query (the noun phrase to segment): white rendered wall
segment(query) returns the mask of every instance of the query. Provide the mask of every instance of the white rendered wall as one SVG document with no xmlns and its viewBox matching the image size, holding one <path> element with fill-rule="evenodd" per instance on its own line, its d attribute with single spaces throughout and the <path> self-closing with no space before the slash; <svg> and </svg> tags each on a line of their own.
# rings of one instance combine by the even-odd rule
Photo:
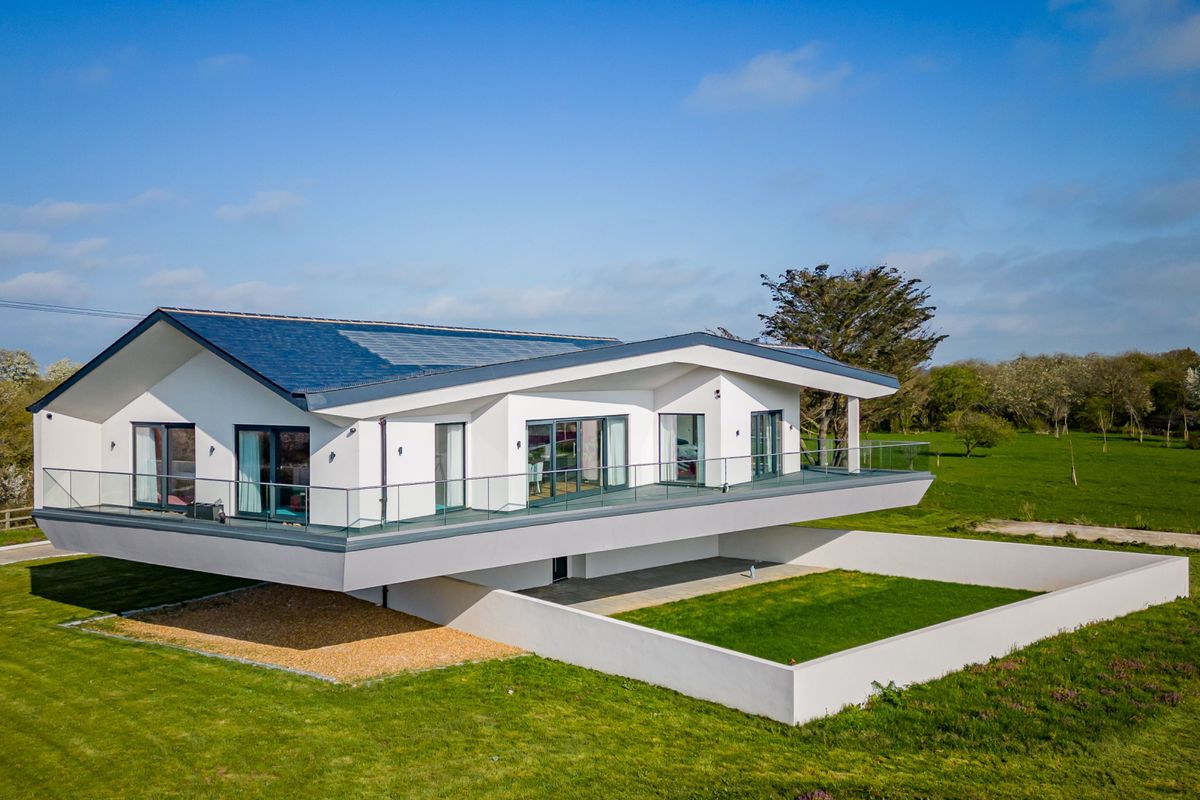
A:
<svg viewBox="0 0 1200 800">
<path fill-rule="evenodd" d="M 553 581 L 552 562 L 549 558 L 536 561 L 496 568 L 459 573 L 449 577 L 492 588 L 514 591 L 546 585 Z"/>
<path fill-rule="evenodd" d="M 677 541 L 589 553 L 584 555 L 584 574 L 578 577 L 594 578 L 607 575 L 719 556 L 717 535 Z"/>
<path fill-rule="evenodd" d="M 791 723 L 795 676 L 787 666 L 538 599 L 444 577 L 389 586 L 388 607 L 444 625 L 535 652 L 543 656 L 672 688 L 685 694 Z"/>
<path fill-rule="evenodd" d="M 276 425 L 309 427 L 310 433 L 310 484 L 315 487 L 356 487 L 360 485 L 360 443 L 364 426 L 357 422 L 342 427 L 295 407 L 206 350 L 202 351 L 99 425 L 98 458 L 101 470 L 127 474 L 133 472 L 133 422 L 167 423 L 188 421 L 196 426 L 196 455 L 197 499 L 203 501 L 222 500 L 227 511 L 236 507 L 231 481 L 237 479 L 235 425 Z M 348 513 L 346 492 L 314 489 L 310 493 L 313 523 L 344 525 Z M 57 466 L 48 449 L 43 456 L 47 466 Z M 351 507 L 351 517 L 357 516 L 360 510 Z M 118 491 L 116 480 L 107 491 Z M 350 502 L 368 500 L 355 495 Z M 77 443 L 73 446 L 83 449 L 87 444 Z"/>
<path fill-rule="evenodd" d="M 44 483 L 43 466 L 57 470 L 102 470 L 100 451 L 101 426 L 97 423 L 54 412 L 43 410 L 34 415 L 34 507 L 43 507 L 43 502 L 56 507 L 69 507 L 73 505 L 95 505 L 100 499 L 100 478 L 67 473 L 53 472 L 53 480 Z"/>
<path fill-rule="evenodd" d="M 783 665 L 567 607 L 445 578 L 427 579 L 389 586 L 389 607 L 563 661 L 645 681 L 787 723 L 801 723 L 867 700 L 875 682 L 905 684 L 929 680 L 1089 623 L 1113 618 L 1188 595 L 1188 559 L 1177 557 L 855 531 L 824 531 L 782 527 L 721 536 L 721 551 L 748 557 L 793 558 L 796 563 L 954 581 L 982 579 L 991 585 L 1032 588 L 1058 587 L 1046 594 L 791 666 Z"/>
</svg>

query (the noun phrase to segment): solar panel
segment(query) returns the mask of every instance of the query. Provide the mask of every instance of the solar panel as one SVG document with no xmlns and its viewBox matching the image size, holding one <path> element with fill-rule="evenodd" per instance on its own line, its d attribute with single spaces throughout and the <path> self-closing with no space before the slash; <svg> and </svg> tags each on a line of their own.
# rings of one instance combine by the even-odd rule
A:
<svg viewBox="0 0 1200 800">
<path fill-rule="evenodd" d="M 394 365 L 449 366 L 472 367 L 576 351 L 584 349 L 571 342 L 503 338 L 499 337 L 455 336 L 339 329 L 339 334 Z"/>
</svg>

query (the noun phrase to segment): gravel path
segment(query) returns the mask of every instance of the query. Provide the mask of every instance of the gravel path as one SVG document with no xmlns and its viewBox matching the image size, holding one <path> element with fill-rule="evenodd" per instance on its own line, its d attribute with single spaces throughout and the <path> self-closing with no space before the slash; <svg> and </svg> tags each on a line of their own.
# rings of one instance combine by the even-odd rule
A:
<svg viewBox="0 0 1200 800">
<path fill-rule="evenodd" d="M 1046 538 L 1063 538 L 1069 533 L 1080 539 L 1093 541 L 1103 539 L 1110 541 L 1140 543 L 1163 546 L 1175 546 L 1188 549 L 1200 549 L 1200 534 L 1183 533 L 1057 523 L 1033 522 L 993 519 L 979 525 L 978 530 L 1021 536 L 1032 534 Z"/>
<path fill-rule="evenodd" d="M 341 593 L 269 584 L 217 597 L 124 617 L 109 617 L 85 625 L 90 629 L 308 672 L 342 682 L 353 682 L 409 670 L 425 669 L 520 654 L 520 650 L 362 601 Z"/>
</svg>

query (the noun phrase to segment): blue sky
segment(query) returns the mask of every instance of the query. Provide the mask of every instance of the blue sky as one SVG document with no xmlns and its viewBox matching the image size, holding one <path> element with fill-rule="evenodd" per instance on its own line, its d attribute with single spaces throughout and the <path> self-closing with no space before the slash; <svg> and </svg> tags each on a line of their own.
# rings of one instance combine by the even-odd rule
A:
<svg viewBox="0 0 1200 800">
<path fill-rule="evenodd" d="M 980 3 L 538 4 L 326 4 L 322 5 L 3 3 L 0 27 L 0 298 L 144 312 L 168 305 L 499 327 L 642 338 L 722 325 L 745 336 L 760 333 L 756 314 L 770 309 L 758 275 L 827 262 L 839 268 L 888 263 L 930 282 L 946 341 L 936 359 L 1008 357 L 1022 351 L 1113 351 L 1200 346 L 1200 13 L 1196 3 Z M 30 349 L 42 361 L 93 356 L 129 323 L 2 309 L 0 346 Z"/>
</svg>

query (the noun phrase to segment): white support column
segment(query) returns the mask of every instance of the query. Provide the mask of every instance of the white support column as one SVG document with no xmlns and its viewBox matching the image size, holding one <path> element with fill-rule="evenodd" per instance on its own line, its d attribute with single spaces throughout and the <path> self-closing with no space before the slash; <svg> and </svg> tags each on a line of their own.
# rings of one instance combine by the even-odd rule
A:
<svg viewBox="0 0 1200 800">
<path fill-rule="evenodd" d="M 847 468 L 849 473 L 858 473 L 860 469 L 860 400 L 856 397 L 847 397 L 847 442 L 848 454 Z"/>
</svg>

